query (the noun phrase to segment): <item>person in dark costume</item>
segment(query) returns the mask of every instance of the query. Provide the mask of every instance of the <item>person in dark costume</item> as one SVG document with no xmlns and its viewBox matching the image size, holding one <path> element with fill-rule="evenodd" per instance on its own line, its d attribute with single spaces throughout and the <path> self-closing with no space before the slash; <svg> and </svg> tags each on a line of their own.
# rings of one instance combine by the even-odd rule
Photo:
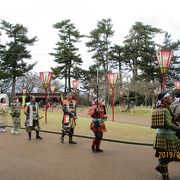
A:
<svg viewBox="0 0 180 180">
<path fill-rule="evenodd" d="M 154 148 L 156 149 L 155 157 L 159 158 L 159 163 L 157 167 L 155 169 L 162 175 L 163 179 L 164 180 L 169 180 L 168 169 L 168 164 L 172 161 L 178 156 L 179 156 L 180 150 L 180 141 L 176 135 L 176 132 L 180 132 L 180 128 L 176 125 L 176 122 L 174 122 L 173 117 L 172 110 L 171 112 L 170 106 L 172 102 L 172 98 L 168 92 L 167 91 L 163 91 L 159 94 L 157 103 L 152 113 L 152 123 L 151 127 L 155 129 L 156 129 L 156 136 L 154 144 Z"/>
<path fill-rule="evenodd" d="M 105 122 L 103 122 L 107 119 L 105 106 L 102 101 L 99 102 L 98 103 L 96 99 L 89 108 L 89 115 L 91 116 L 92 120 L 92 122 L 90 124 L 90 128 L 93 132 L 95 136 L 92 143 L 91 148 L 91 149 L 93 153 L 99 152 L 103 152 L 102 148 L 101 150 L 100 148 L 100 144 L 103 137 L 103 133 L 107 131 L 105 126 Z"/>
<path fill-rule="evenodd" d="M 25 123 L 26 131 L 28 132 L 28 136 L 29 138 L 27 139 L 31 140 L 31 134 L 32 130 L 35 130 L 36 132 L 36 139 L 42 139 L 42 138 L 39 134 L 40 127 L 39 124 L 39 120 L 40 118 L 38 112 L 39 108 L 38 107 L 38 102 L 37 104 L 35 96 L 30 96 L 30 102 L 26 103 L 25 110 L 24 112 L 26 116 L 26 120 Z"/>
</svg>

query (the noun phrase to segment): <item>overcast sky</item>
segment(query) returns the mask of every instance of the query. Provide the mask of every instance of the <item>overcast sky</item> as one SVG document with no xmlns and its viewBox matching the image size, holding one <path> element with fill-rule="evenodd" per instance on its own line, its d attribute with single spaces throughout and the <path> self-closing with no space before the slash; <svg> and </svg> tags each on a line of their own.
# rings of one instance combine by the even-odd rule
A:
<svg viewBox="0 0 180 180">
<path fill-rule="evenodd" d="M 50 70 L 50 66 L 54 66 L 53 57 L 49 56 L 48 53 L 52 52 L 58 39 L 57 31 L 51 25 L 66 19 L 70 19 L 71 21 L 80 32 L 82 34 L 87 34 L 92 30 L 96 28 L 97 22 L 103 18 L 111 18 L 115 32 L 113 42 L 120 44 L 125 36 L 129 33 L 129 30 L 134 23 L 138 21 L 167 31 L 172 35 L 172 39 L 175 41 L 180 38 L 180 17 L 179 19 L 180 0 L 173 0 L 169 1 L 161 0 L 91 0 L 1 0 L 0 11 L 0 18 L 13 24 L 20 23 L 29 29 L 29 37 L 38 36 L 39 41 L 35 43 L 32 49 L 32 57 L 33 61 L 37 61 L 38 63 L 33 71 L 40 72 L 38 71 Z M 86 51 L 85 45 L 82 43 L 80 50 L 84 63 L 83 67 L 87 69 L 88 65 L 92 64 L 93 60 L 91 60 L 90 56 Z"/>
</svg>

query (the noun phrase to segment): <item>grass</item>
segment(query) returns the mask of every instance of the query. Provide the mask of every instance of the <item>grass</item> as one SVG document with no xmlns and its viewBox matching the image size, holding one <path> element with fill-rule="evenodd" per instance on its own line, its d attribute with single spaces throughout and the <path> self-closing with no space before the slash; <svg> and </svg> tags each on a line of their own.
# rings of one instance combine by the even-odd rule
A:
<svg viewBox="0 0 180 180">
<path fill-rule="evenodd" d="M 150 127 L 137 125 L 135 124 L 130 124 L 122 123 L 118 122 L 106 121 L 106 125 L 107 131 L 108 132 L 104 133 L 104 138 L 107 138 L 121 140 L 133 141 L 151 143 L 153 142 L 154 135 L 154 131 Z M 93 136 L 93 134 L 89 127 L 91 120 L 91 119 L 87 114 L 87 108 L 83 107 L 85 108 L 78 108 L 78 113 L 77 125 L 75 129 L 75 134 Z M 63 114 L 61 110 L 57 110 L 53 112 L 48 112 L 48 122 L 46 125 L 44 118 L 41 119 L 40 122 L 41 129 L 45 130 L 49 130 L 57 132 L 59 132 L 61 128 L 62 116 Z M 22 109 L 21 118 L 21 126 L 24 127 L 25 117 L 25 116 Z M 8 125 L 12 125 L 12 121 L 10 116 L 9 115 Z M 39 111 L 40 116 L 44 116 L 44 112 L 41 108 L 40 113 Z M 134 118 L 135 114 L 132 114 L 132 118 Z M 117 110 L 115 114 L 118 114 Z"/>
</svg>

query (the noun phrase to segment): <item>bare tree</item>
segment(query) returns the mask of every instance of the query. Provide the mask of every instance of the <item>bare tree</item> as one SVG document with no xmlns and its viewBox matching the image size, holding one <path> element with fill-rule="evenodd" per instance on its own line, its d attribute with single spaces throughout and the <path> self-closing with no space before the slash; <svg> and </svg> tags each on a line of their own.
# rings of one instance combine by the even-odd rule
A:
<svg viewBox="0 0 180 180">
<path fill-rule="evenodd" d="M 40 79 L 39 74 L 34 72 L 29 72 L 24 75 L 26 76 L 20 77 L 17 79 L 16 90 L 16 91 L 21 92 L 22 92 L 22 89 L 25 88 L 26 88 L 26 91 L 29 92 L 38 91 L 43 92 L 42 83 Z"/>
<path fill-rule="evenodd" d="M 1 79 L 0 82 L 0 93 L 2 93 L 7 92 L 10 88 L 12 84 L 12 80 L 10 79 Z"/>
</svg>

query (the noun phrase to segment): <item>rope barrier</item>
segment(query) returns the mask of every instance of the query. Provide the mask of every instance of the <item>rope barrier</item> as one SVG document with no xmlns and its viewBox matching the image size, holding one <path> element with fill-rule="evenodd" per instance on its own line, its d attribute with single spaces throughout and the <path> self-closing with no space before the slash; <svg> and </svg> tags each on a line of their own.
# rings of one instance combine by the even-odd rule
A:
<svg viewBox="0 0 180 180">
<path fill-rule="evenodd" d="M 127 144 L 132 145 L 147 146 L 153 146 L 153 144 L 149 143 L 138 142 L 126 141 L 112 139 L 104 138 L 101 140 L 104 141 L 116 143 Z M 94 139 L 94 137 L 82 135 L 74 135 L 72 136 L 82 138 L 89 139 Z M 59 135 L 62 133 L 53 131 L 45 130 L 40 130 L 40 132 L 55 134 L 59 134 Z M 11 126 L 6 126 L 9 127 L 13 127 Z M 19 128 L 22 129 L 26 129 L 24 128 Z"/>
</svg>

